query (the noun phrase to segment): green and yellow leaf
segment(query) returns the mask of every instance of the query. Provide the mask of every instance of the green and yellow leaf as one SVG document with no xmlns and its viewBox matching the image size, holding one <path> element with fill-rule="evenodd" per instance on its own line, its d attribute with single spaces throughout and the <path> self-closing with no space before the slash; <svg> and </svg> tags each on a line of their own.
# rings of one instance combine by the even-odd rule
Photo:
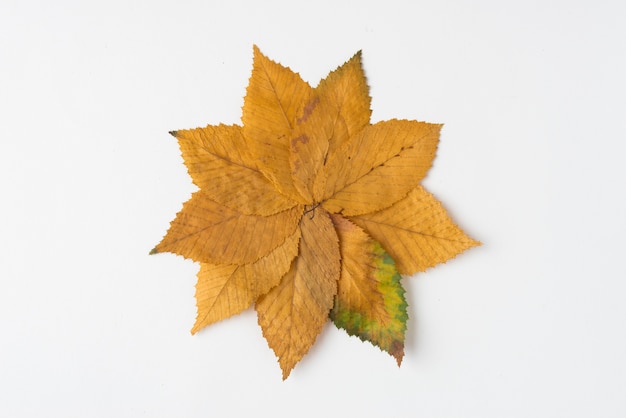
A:
<svg viewBox="0 0 626 418">
<path fill-rule="evenodd" d="M 330 215 L 338 233 L 342 257 L 342 265 L 337 294 L 330 317 L 338 328 L 342 328 L 350 335 L 356 336 L 364 341 L 368 341 L 392 355 L 400 366 L 404 353 L 404 339 L 406 328 L 407 314 L 406 310 L 407 304 L 404 297 L 404 290 L 400 282 L 401 278 L 395 267 L 394 261 L 382 247 L 358 226 L 339 215 Z"/>
</svg>

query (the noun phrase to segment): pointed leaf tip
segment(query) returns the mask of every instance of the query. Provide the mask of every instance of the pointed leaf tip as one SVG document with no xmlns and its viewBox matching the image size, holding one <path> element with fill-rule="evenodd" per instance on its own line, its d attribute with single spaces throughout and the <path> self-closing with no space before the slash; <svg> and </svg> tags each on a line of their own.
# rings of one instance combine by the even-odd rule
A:
<svg viewBox="0 0 626 418">
<path fill-rule="evenodd" d="M 156 247 L 154 247 L 149 253 L 149 255 L 153 255 L 158 253 L 158 251 Z"/>
<path fill-rule="evenodd" d="M 170 131 L 169 130 L 169 134 L 173 136 L 173 137 L 177 137 L 178 133 L 178 131 L 174 130 Z"/>
</svg>

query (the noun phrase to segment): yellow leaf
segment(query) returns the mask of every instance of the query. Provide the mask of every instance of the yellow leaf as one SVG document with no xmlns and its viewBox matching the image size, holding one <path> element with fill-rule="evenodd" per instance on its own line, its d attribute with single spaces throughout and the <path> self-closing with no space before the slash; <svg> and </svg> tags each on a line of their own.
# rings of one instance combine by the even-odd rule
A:
<svg viewBox="0 0 626 418">
<path fill-rule="evenodd" d="M 392 120 L 378 123 L 366 128 L 341 147 L 324 168 L 323 175 L 320 179 L 324 184 L 325 196 L 324 206 L 330 213 L 341 213 L 347 216 L 369 213 L 385 208 L 406 196 L 409 191 L 415 188 L 431 166 L 436 150 L 441 125 L 402 120 Z"/>
<path fill-rule="evenodd" d="M 259 260 L 251 264 L 237 265 L 217 265 L 202 263 L 198 275 L 198 281 L 196 287 L 196 296 L 198 312 L 196 321 L 191 333 L 195 333 L 202 328 L 213 323 L 237 314 L 250 307 L 258 297 L 266 293 L 273 287 L 279 284 L 280 280 L 290 268 L 292 261 L 297 256 L 300 233 L 299 227 L 283 244 Z"/>
<path fill-rule="evenodd" d="M 258 158 L 258 167 L 273 183 L 280 192 L 301 203 L 311 203 L 302 197 L 293 184 L 289 161 L 290 145 L 295 124 L 312 92 L 311 87 L 301 79 L 299 75 L 265 57 L 255 45 L 253 68 L 242 110 L 243 133 L 250 147 L 250 152 Z"/>
<path fill-rule="evenodd" d="M 464 251 L 481 244 L 466 235 L 451 219 L 440 203 L 429 193 L 420 186 L 412 191 L 406 198 L 383 210 L 375 213 L 362 215 L 350 218 L 355 223 L 366 230 L 378 241 L 395 260 L 400 273 L 409 275 L 447 261 Z"/>
<path fill-rule="evenodd" d="M 202 191 L 197 191 L 185 204 L 172 223 L 166 235 L 153 251 L 153 253 L 170 252 L 205 263 L 222 264 L 248 264 L 256 261 L 283 243 L 287 237 L 293 233 L 297 226 L 302 207 L 300 206 L 269 216 L 248 215 L 220 204 L 212 200 Z"/>
<path fill-rule="evenodd" d="M 195 184 L 211 199 L 227 207 L 241 211 L 241 213 L 268 216 L 294 207 L 296 202 L 279 193 L 273 185 L 256 167 L 256 162 L 249 152 L 240 126 L 228 126 L 224 125 L 210 126 L 203 128 L 176 131 L 171 133 L 178 139 L 184 161 Z"/>
<path fill-rule="evenodd" d="M 258 300 L 256 307 L 259 322 L 266 340 L 277 356 L 285 379 L 298 361 L 306 354 L 327 321 L 329 312 L 332 307 L 340 271 L 340 255 L 337 235 L 328 215 L 321 207 L 304 214 L 300 222 L 300 226 L 302 234 L 298 256 L 295 260 L 290 271 L 283 278 L 280 284 Z"/>
</svg>

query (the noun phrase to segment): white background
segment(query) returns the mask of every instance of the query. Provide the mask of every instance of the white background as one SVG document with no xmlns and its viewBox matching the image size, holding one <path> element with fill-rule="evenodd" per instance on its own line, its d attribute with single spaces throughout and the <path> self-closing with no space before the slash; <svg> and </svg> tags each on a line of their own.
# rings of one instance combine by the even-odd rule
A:
<svg viewBox="0 0 626 418">
<path fill-rule="evenodd" d="M 624 262 L 626 153 L 626 7 L 622 1 L 293 1 L 101 1 L 1 1 L 0 11 L 0 417 L 220 417 L 225 416 L 626 417 L 626 270 Z M 251 310 L 190 336 L 195 317 L 194 285 L 197 265 L 172 255 L 147 256 L 193 189 L 170 130 L 238 121 L 251 66 L 254 42 L 269 56 L 294 69 L 313 85 L 361 48 L 372 96 L 373 121 L 401 117 L 445 124 L 435 164 L 423 184 L 446 205 L 456 222 L 484 245 L 431 270 L 403 280 L 410 304 L 406 355 L 401 368 L 377 349 L 328 326 L 286 383 Z"/>
</svg>

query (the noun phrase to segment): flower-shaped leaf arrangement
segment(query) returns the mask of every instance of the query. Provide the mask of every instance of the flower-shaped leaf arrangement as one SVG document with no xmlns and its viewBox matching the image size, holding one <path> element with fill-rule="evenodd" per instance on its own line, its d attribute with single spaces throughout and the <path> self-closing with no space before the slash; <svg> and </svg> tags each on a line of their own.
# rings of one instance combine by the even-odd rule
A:
<svg viewBox="0 0 626 418">
<path fill-rule="evenodd" d="M 200 262 L 196 292 L 198 315 L 192 332 L 255 306 L 263 334 L 278 357 L 284 380 L 312 345 L 328 319 L 348 333 L 373 344 L 392 355 L 399 365 L 403 357 L 407 314 L 400 274 L 411 275 L 443 262 L 478 244 L 454 224 L 438 201 L 420 185 L 435 156 L 441 125 L 399 119 L 370 124 L 370 99 L 359 52 L 313 88 L 296 73 L 267 58 L 255 46 L 253 68 L 243 106 L 242 125 L 222 125 L 170 132 L 178 140 L 189 174 L 199 188 L 173 220 L 166 235 L 151 253 L 170 252 Z"/>
</svg>

